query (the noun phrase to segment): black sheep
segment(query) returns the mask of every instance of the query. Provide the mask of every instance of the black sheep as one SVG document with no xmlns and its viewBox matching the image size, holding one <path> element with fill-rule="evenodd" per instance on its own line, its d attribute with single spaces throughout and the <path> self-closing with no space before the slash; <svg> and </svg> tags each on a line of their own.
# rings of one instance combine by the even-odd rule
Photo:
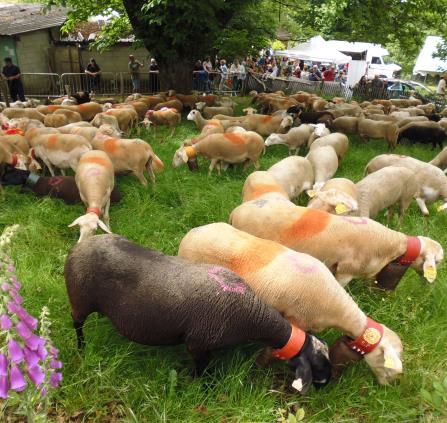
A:
<svg viewBox="0 0 447 423">
<path fill-rule="evenodd" d="M 173 345 L 185 343 L 195 362 L 195 372 L 200 375 L 210 361 L 209 352 L 222 347 L 230 347 L 249 341 L 257 341 L 278 349 L 293 345 L 291 333 L 300 333 L 305 341 L 303 347 L 288 352 L 289 363 L 295 370 L 299 392 L 304 393 L 313 382 L 317 387 L 328 383 L 331 369 L 327 354 L 327 346 L 312 335 L 305 333 L 294 327 L 275 310 L 259 299 L 240 277 L 227 269 L 215 265 L 195 264 L 178 257 L 164 255 L 160 252 L 144 248 L 116 235 L 100 235 L 88 239 L 76 245 L 66 259 L 64 274 L 79 346 L 84 344 L 83 327 L 84 321 L 92 312 L 99 312 L 108 317 L 121 335 L 133 341 L 147 345 Z"/>
<path fill-rule="evenodd" d="M 301 123 L 311 123 L 315 124 L 320 123 L 324 123 L 328 128 L 332 123 L 334 116 L 329 111 L 325 111 L 313 112 L 314 111 L 300 113 L 297 111 L 299 119 Z M 287 113 L 294 113 L 294 106 L 287 110 Z"/>
<path fill-rule="evenodd" d="M 421 125 L 414 124 L 400 131 L 398 138 L 398 142 L 405 138 L 413 142 L 414 143 L 418 142 L 427 144 L 431 142 L 433 150 L 437 145 L 442 149 L 443 145 L 446 135 L 445 131 L 440 127 L 440 128 Z"/>
<path fill-rule="evenodd" d="M 8 166 L 2 175 L 0 181 L 2 185 L 21 185 L 29 187 L 37 196 L 48 196 L 61 199 L 68 204 L 76 204 L 82 202 L 74 177 L 70 176 L 66 176 L 44 177 L 28 171 L 16 169 Z M 111 194 L 111 201 L 115 203 L 120 201 L 121 197 L 119 190 L 115 187 Z"/>
</svg>

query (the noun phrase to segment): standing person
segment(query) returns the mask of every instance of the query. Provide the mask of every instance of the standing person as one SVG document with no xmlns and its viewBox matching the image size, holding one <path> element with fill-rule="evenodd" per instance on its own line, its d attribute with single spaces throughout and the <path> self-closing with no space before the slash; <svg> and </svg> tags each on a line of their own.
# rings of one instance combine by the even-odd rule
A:
<svg viewBox="0 0 447 423">
<path fill-rule="evenodd" d="M 246 71 L 247 73 L 246 67 L 247 65 L 245 61 L 242 61 L 240 65 L 239 64 L 238 81 L 237 89 L 238 91 L 242 89 L 243 83 L 246 78 Z"/>
<path fill-rule="evenodd" d="M 437 86 L 437 94 L 445 98 L 446 94 L 447 78 L 447 74 L 444 74 L 439 81 L 438 85 Z"/>
<path fill-rule="evenodd" d="M 208 56 L 203 63 L 203 69 L 205 72 L 207 89 L 210 93 L 213 80 L 213 66 L 210 57 Z"/>
<path fill-rule="evenodd" d="M 151 93 L 156 93 L 160 91 L 159 72 L 159 68 L 157 63 L 155 59 L 153 57 L 150 61 L 149 72 L 150 70 L 149 77 L 149 84 Z"/>
<path fill-rule="evenodd" d="M 98 89 L 100 84 L 100 80 L 101 70 L 99 66 L 96 62 L 94 58 L 90 58 L 89 63 L 86 68 L 85 71 L 86 76 L 87 74 L 87 88 L 90 93 L 94 93 Z"/>
<path fill-rule="evenodd" d="M 335 68 L 334 66 L 330 66 L 330 68 L 329 68 L 323 73 L 323 77 L 325 81 L 334 81 L 335 79 Z"/>
<path fill-rule="evenodd" d="M 380 98 L 381 95 L 383 95 L 383 91 L 384 85 L 382 80 L 380 79 L 378 74 L 376 74 L 371 82 L 371 88 L 372 94 L 374 98 Z"/>
<path fill-rule="evenodd" d="M 200 78 L 200 72 L 201 72 L 203 68 L 202 64 L 200 60 L 197 60 L 193 68 L 193 89 L 195 90 L 199 90 Z"/>
<path fill-rule="evenodd" d="M 239 61 L 236 59 L 232 64 L 230 67 L 230 76 L 232 79 L 232 90 L 235 91 L 237 90 L 238 81 L 238 77 L 240 68 Z"/>
<path fill-rule="evenodd" d="M 21 72 L 19 67 L 13 64 L 11 57 L 6 57 L 4 60 L 5 65 L 2 70 L 2 77 L 7 80 L 9 91 L 13 102 L 17 101 L 17 97 L 21 101 L 25 101 L 24 88 L 21 79 Z"/>
<path fill-rule="evenodd" d="M 221 59 L 219 69 L 220 75 L 221 77 L 219 85 L 219 91 L 223 91 L 224 86 L 228 78 L 228 68 L 224 59 Z"/>
<path fill-rule="evenodd" d="M 138 92 L 140 89 L 140 76 L 139 72 L 140 68 L 144 66 L 144 64 L 135 59 L 134 55 L 129 55 L 128 69 L 129 69 L 130 74 L 133 88 L 133 92 Z"/>
</svg>

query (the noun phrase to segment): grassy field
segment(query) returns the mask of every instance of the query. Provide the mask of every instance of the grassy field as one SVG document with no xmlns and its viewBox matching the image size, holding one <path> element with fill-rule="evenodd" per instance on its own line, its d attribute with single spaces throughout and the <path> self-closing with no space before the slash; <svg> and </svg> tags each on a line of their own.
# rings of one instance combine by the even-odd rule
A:
<svg viewBox="0 0 447 423">
<path fill-rule="evenodd" d="M 18 223 L 24 228 L 15 240 L 13 253 L 24 288 L 25 306 L 37 316 L 42 306 L 48 305 L 52 315 L 55 344 L 60 348 L 64 367 L 64 381 L 53 402 L 52 416 L 72 417 L 72 421 L 181 422 L 274 422 L 280 417 L 278 408 L 295 410 L 298 406 L 305 410 L 304 422 L 412 422 L 447 421 L 447 411 L 421 398 L 421 387 L 434 392 L 433 383 L 445 379 L 447 364 L 446 265 L 441 265 L 436 283 L 429 285 L 410 269 L 394 293 L 383 293 L 359 281 L 352 282 L 347 289 L 365 312 L 399 333 L 404 343 L 404 377 L 394 385 L 383 387 L 378 385 L 366 364 L 362 362 L 351 367 L 340 380 L 331 382 L 324 390 L 311 390 L 306 397 L 300 398 L 288 387 L 293 377 L 281 362 L 269 369 L 258 369 L 254 362 L 261 345 L 244 345 L 236 349 L 216 352 L 207 376 L 195 380 L 189 376 L 192 363 L 184 347 L 150 347 L 134 344 L 119 336 L 106 318 L 93 315 L 87 321 L 85 330 L 87 346 L 82 354 L 77 350 L 63 275 L 63 267 L 66 254 L 79 238 L 78 230 L 66 226 L 85 211 L 83 205 L 69 206 L 58 200 L 37 198 L 30 192 L 23 193 L 18 187 L 7 187 L 5 201 L 0 203 L 0 230 L 6 225 Z M 232 209 L 239 204 L 242 185 L 247 175 L 240 168 L 207 178 L 207 163 L 200 161 L 200 173 L 190 173 L 186 166 L 175 170 L 171 167 L 172 157 L 180 142 L 197 132 L 193 123 L 184 121 L 172 139 L 164 139 L 168 131 L 159 131 L 159 141 L 146 132 L 142 134 L 166 164 L 166 170 L 157 176 L 156 185 L 145 188 L 132 176 L 119 177 L 117 183 L 123 195 L 122 202 L 111 207 L 111 230 L 140 244 L 174 255 L 183 236 L 191 228 L 211 222 L 226 221 Z M 447 246 L 447 215 L 436 212 L 436 205 L 429 206 L 431 217 L 424 218 L 413 203 L 400 230 L 409 234 L 430 236 Z M 358 181 L 362 176 L 364 166 L 374 156 L 386 151 L 386 141 L 363 142 L 352 136 L 350 150 L 336 174 Z M 283 146 L 269 147 L 261 162 L 263 170 L 286 156 L 288 150 Z M 434 155 L 427 146 L 398 146 L 397 152 L 428 160 Z M 334 330 L 321 334 L 329 342 L 339 336 Z"/>
</svg>

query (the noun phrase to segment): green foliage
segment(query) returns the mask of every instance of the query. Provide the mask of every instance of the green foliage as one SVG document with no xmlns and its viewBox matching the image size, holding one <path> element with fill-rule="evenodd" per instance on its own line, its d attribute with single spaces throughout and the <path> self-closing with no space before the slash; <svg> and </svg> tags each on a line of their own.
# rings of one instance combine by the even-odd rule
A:
<svg viewBox="0 0 447 423">
<path fill-rule="evenodd" d="M 447 375 L 442 381 L 436 380 L 432 384 L 433 389 L 429 391 L 429 390 L 422 388 L 421 391 L 421 395 L 424 401 L 429 407 L 431 409 L 435 411 L 438 416 L 442 416 L 447 417 Z"/>
</svg>

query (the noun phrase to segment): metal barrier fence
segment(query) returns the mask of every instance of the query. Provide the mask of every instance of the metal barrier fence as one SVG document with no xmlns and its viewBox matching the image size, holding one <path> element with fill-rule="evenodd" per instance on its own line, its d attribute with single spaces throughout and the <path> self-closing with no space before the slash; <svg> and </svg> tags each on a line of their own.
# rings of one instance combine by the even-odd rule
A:
<svg viewBox="0 0 447 423">
<path fill-rule="evenodd" d="M 93 77 L 84 73 L 65 73 L 61 75 L 61 90 L 64 94 L 68 85 L 69 85 L 71 93 L 82 91 L 87 91 L 105 95 L 114 95 L 117 89 L 116 84 L 116 74 L 111 72 L 103 72 L 98 77 Z"/>
<path fill-rule="evenodd" d="M 230 95 L 236 95 L 242 91 L 244 91 L 244 86 L 246 82 L 246 75 L 242 78 L 238 78 L 238 74 L 229 73 L 225 76 L 220 72 L 214 71 L 210 72 L 204 71 L 193 71 L 192 77 L 193 89 L 200 92 L 206 92 Z"/>
<path fill-rule="evenodd" d="M 61 86 L 60 82 L 61 78 L 59 74 L 53 73 L 22 73 L 21 75 L 26 95 L 29 97 L 56 97 L 60 96 L 61 90 Z"/>
</svg>

